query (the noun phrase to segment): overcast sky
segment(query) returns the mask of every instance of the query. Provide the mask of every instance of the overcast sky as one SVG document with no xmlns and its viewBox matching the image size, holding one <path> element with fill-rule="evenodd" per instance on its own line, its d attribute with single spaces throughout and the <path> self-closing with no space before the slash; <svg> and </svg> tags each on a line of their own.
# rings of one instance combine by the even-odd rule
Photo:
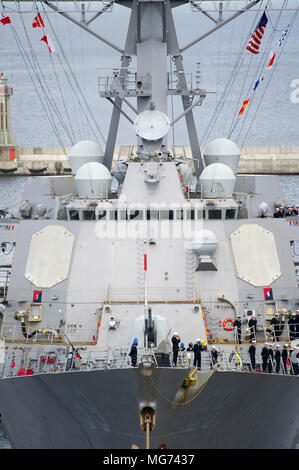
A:
<svg viewBox="0 0 299 470">
<path fill-rule="evenodd" d="M 21 4 L 25 28 L 15 10 L 15 3 L 5 3 L 24 48 L 23 53 L 29 56 L 34 49 L 34 56 L 39 62 L 44 79 L 51 90 L 51 96 L 67 122 L 61 96 L 62 91 L 77 140 L 94 137 L 69 83 L 57 55 L 62 59 L 61 46 L 69 61 L 85 96 L 103 134 L 107 136 L 112 104 L 99 97 L 97 84 L 99 75 L 110 75 L 112 69 L 120 66 L 120 54 L 55 13 L 49 12 L 49 18 L 60 43 L 55 45 L 57 53 L 50 58 L 45 45 L 40 42 L 41 31 L 31 27 L 33 17 L 32 4 Z M 195 108 L 195 117 L 200 141 L 203 143 L 208 132 L 211 139 L 217 136 L 227 137 L 234 123 L 241 105 L 252 93 L 251 82 L 258 73 L 262 57 L 248 57 L 252 54 L 244 54 L 244 60 L 236 76 L 231 75 L 243 43 L 252 31 L 252 26 L 261 13 L 249 12 L 222 28 L 186 52 L 184 56 L 185 73 L 195 73 L 197 61 L 201 63 L 201 86 L 210 92 L 201 107 Z M 290 101 L 291 83 L 299 77 L 299 39 L 299 14 L 276 66 L 260 88 L 244 120 L 236 125 L 232 138 L 238 145 L 245 144 L 274 145 L 299 144 L 297 125 L 299 112 L 299 106 Z M 48 146 L 59 145 L 49 125 L 44 103 L 46 99 L 41 91 L 37 93 L 38 82 L 28 63 L 26 67 L 10 26 L 0 28 L 1 69 L 13 80 L 15 88 L 12 100 L 12 123 L 15 136 L 21 146 Z M 129 16 L 129 9 L 115 4 L 112 12 L 103 14 L 91 24 L 91 28 L 123 48 Z M 180 45 L 184 45 L 212 27 L 214 23 L 201 14 L 193 12 L 188 4 L 173 10 Z M 135 134 L 131 124 L 122 116 L 117 143 L 126 144 L 135 144 Z M 271 46 L 275 48 L 282 31 L 292 16 L 294 12 L 282 12 Z M 175 126 L 174 143 L 189 145 L 184 119 Z M 169 117 L 175 116 L 182 112 L 181 100 L 178 96 L 173 103 L 169 100 Z M 269 12 L 270 20 L 263 40 L 266 48 L 278 14 Z M 87 20 L 97 9 L 102 7 L 102 2 L 85 2 Z M 235 80 L 224 104 L 220 107 L 219 103 L 224 87 L 229 86 L 230 80 Z M 209 127 L 209 119 L 215 109 L 219 109 L 218 118 L 213 120 Z M 68 137 L 61 131 L 65 146 L 69 144 Z M 74 3 L 68 3 L 66 9 L 74 11 Z M 273 0 L 273 5 L 282 5 L 282 0 Z M 53 41 L 53 32 L 46 22 Z M 171 131 L 169 138 L 172 144 L 173 135 Z M 299 2 L 289 1 L 289 6 Z M 79 19 L 79 13 L 72 14 Z"/>
</svg>

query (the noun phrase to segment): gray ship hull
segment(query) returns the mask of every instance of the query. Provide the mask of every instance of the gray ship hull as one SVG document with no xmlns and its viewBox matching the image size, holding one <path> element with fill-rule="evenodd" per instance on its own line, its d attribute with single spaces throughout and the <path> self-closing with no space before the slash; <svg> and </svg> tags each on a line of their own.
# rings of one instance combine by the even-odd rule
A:
<svg viewBox="0 0 299 470">
<path fill-rule="evenodd" d="M 151 379 L 143 376 L 138 369 L 108 370 L 52 374 L 4 379 L 0 380 L 0 399 L 3 422 L 11 444 L 13 448 L 79 449 L 84 448 L 128 449 L 132 442 L 145 449 L 145 432 L 140 428 L 139 406 L 154 402 L 156 407 L 156 426 L 151 435 L 151 450 L 165 442 L 168 449 L 291 449 L 299 446 L 299 422 L 298 381 L 296 377 L 255 373 L 215 372 L 197 396 L 186 405 L 176 405 L 176 393 L 184 378 L 186 371 L 181 369 L 156 368 Z"/>
</svg>

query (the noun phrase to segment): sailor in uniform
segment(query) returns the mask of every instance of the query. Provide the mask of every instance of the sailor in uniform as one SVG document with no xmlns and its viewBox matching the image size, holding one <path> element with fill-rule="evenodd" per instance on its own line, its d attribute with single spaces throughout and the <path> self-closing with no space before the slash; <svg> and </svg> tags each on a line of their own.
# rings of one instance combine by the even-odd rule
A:
<svg viewBox="0 0 299 470">
<path fill-rule="evenodd" d="M 234 327 L 238 328 L 237 329 L 237 332 L 238 344 L 241 344 L 241 330 L 242 326 L 241 317 L 240 315 L 237 315 L 237 319 L 234 322 Z"/>
<path fill-rule="evenodd" d="M 294 340 L 296 337 L 296 314 L 297 313 L 293 312 L 290 319 L 288 320 L 289 332 L 290 341 Z"/>
<path fill-rule="evenodd" d="M 194 360 L 193 364 L 196 368 L 196 365 L 199 371 L 201 368 L 201 352 L 203 349 L 200 338 L 197 338 L 196 343 L 194 346 L 193 350 L 194 352 Z"/>
<path fill-rule="evenodd" d="M 290 359 L 291 359 L 293 374 L 295 375 L 299 375 L 299 347 L 297 346 L 296 346 L 291 354 Z"/>
<path fill-rule="evenodd" d="M 187 350 L 187 354 L 188 364 L 190 366 L 193 362 L 194 357 L 193 344 L 192 342 L 189 342 L 188 346 L 186 352 Z"/>
<path fill-rule="evenodd" d="M 212 346 L 211 357 L 211 369 L 216 363 L 217 365 L 218 359 L 219 352 L 217 351 L 215 346 Z"/>
<path fill-rule="evenodd" d="M 251 367 L 253 371 L 255 371 L 255 367 L 256 361 L 255 357 L 256 355 L 256 342 L 257 341 L 253 340 L 249 348 L 249 354 L 251 363 Z"/>
<path fill-rule="evenodd" d="M 179 349 L 180 338 L 177 332 L 174 332 L 172 339 L 173 360 L 173 364 L 176 366 L 177 365 L 177 361 Z"/>
<path fill-rule="evenodd" d="M 268 372 L 272 374 L 274 362 L 274 345 L 272 342 L 268 351 Z"/>
<path fill-rule="evenodd" d="M 248 323 L 248 324 L 250 331 L 250 341 L 256 340 L 257 336 L 256 331 L 257 333 L 257 321 L 255 315 L 256 314 L 252 314 L 251 318 Z"/>
<path fill-rule="evenodd" d="M 138 340 L 139 339 L 135 338 L 131 347 L 131 349 L 129 355 L 131 358 L 131 364 L 134 368 L 136 366 L 137 362 L 137 352 Z"/>
<path fill-rule="evenodd" d="M 276 346 L 276 350 L 274 355 L 275 359 L 276 368 L 275 369 L 277 374 L 279 374 L 280 370 L 281 353 L 280 348 L 280 344 L 277 344 Z"/>
<path fill-rule="evenodd" d="M 275 210 L 274 214 L 273 212 L 273 217 L 276 218 L 280 218 L 280 212 L 278 206 Z"/>
<path fill-rule="evenodd" d="M 265 372 L 267 371 L 268 359 L 269 355 L 268 342 L 264 343 L 264 346 L 261 353 L 262 359 L 262 371 Z"/>
<path fill-rule="evenodd" d="M 282 360 L 283 364 L 283 370 L 286 375 L 288 372 L 287 366 L 289 361 L 288 345 L 284 343 L 283 348 L 281 355 Z"/>
<path fill-rule="evenodd" d="M 279 318 L 279 314 L 277 313 L 276 312 L 274 316 L 271 320 L 271 325 L 273 325 L 274 331 L 272 334 L 273 334 L 274 341 L 278 341 L 280 336 L 282 332 L 281 325 Z"/>
</svg>

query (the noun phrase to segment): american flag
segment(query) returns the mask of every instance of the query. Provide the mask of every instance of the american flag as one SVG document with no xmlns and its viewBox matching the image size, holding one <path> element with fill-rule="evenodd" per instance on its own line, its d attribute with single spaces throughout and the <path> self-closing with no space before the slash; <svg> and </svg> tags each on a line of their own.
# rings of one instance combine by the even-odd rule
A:
<svg viewBox="0 0 299 470">
<path fill-rule="evenodd" d="M 246 48 L 249 51 L 254 54 L 259 54 L 259 49 L 261 42 L 268 20 L 266 13 L 264 12 L 260 20 L 250 38 Z"/>
</svg>

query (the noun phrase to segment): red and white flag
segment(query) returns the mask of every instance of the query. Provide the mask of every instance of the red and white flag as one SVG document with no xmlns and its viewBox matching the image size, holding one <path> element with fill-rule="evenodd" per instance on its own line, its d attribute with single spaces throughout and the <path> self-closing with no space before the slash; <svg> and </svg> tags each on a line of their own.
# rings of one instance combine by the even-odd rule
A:
<svg viewBox="0 0 299 470">
<path fill-rule="evenodd" d="M 45 35 L 41 38 L 41 41 L 45 42 L 48 46 L 49 52 L 51 53 L 55 52 L 55 49 L 53 44 L 49 36 Z"/>
<path fill-rule="evenodd" d="M 45 25 L 41 16 L 39 12 L 35 18 L 34 17 L 34 22 L 32 23 L 32 27 L 35 28 L 45 27 Z"/>
<path fill-rule="evenodd" d="M 277 53 L 273 52 L 270 57 L 270 60 L 267 66 L 267 70 L 271 69 L 272 66 L 274 62 L 276 55 L 276 54 Z"/>
<path fill-rule="evenodd" d="M 2 19 L 1 17 L 0 21 L 3 25 L 10 24 L 11 22 L 10 17 L 8 16 L 3 12 L 1 13 Z"/>
</svg>

